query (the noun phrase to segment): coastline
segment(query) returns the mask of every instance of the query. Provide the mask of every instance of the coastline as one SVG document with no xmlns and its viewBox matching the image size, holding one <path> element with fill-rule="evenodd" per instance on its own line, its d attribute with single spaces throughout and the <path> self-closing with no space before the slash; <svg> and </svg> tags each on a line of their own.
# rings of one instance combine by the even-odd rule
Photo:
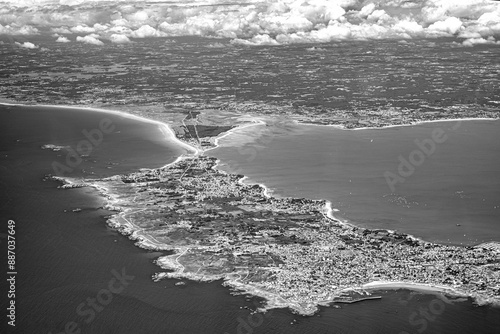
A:
<svg viewBox="0 0 500 334">
<path fill-rule="evenodd" d="M 500 118 L 492 118 L 480 117 L 476 118 L 472 117 L 466 118 L 457 118 L 447 119 L 425 120 L 417 121 L 412 123 L 406 124 L 385 125 L 378 127 L 367 127 L 347 128 L 343 125 L 331 124 L 318 124 L 303 122 L 296 121 L 296 124 L 308 125 L 312 126 L 325 127 L 331 127 L 343 130 L 351 131 L 366 130 L 381 130 L 391 128 L 406 127 L 417 126 L 423 124 L 430 123 L 451 122 L 474 121 L 499 121 Z"/>
<path fill-rule="evenodd" d="M 251 121 L 253 123 L 247 124 L 243 124 L 236 127 L 217 136 L 214 140 L 214 147 L 208 148 L 202 152 L 206 152 L 216 148 L 219 146 L 219 140 L 230 135 L 235 132 L 243 129 L 246 128 L 259 125 L 265 125 L 266 123 L 260 119 L 256 118 L 252 118 Z"/>
<path fill-rule="evenodd" d="M 157 260 L 157 264 L 161 267 L 173 271 L 173 272 L 158 274 L 156 279 L 167 278 L 173 278 L 177 279 L 184 278 L 197 281 L 211 281 L 223 279 L 225 285 L 244 293 L 265 298 L 267 300 L 267 304 L 262 310 L 277 308 L 287 307 L 300 314 L 305 315 L 312 315 L 318 310 L 317 306 L 327 303 L 334 302 L 336 297 L 340 296 L 342 292 L 354 289 L 364 289 L 365 286 L 356 284 L 342 288 L 340 291 L 333 292 L 328 299 L 323 298 L 319 301 L 307 303 L 299 302 L 294 299 L 290 300 L 285 299 L 279 294 L 270 291 L 250 282 L 245 282 L 241 281 L 243 275 L 248 272 L 245 271 L 241 273 L 214 274 L 206 275 L 198 270 L 185 272 L 184 267 L 179 265 L 179 259 L 184 255 L 189 252 L 188 256 L 195 256 L 198 252 L 212 249 L 212 246 L 207 246 L 193 245 L 189 248 L 172 245 L 169 249 L 174 250 L 173 254 L 162 257 Z M 382 285 L 376 285 L 380 280 L 371 280 L 365 288 L 375 290 L 382 290 L 390 288 L 399 289 L 408 289 L 418 291 L 422 291 L 421 286 L 432 287 L 440 287 L 440 285 L 434 284 L 426 284 L 411 282 L 390 281 Z M 139 239 L 138 245 L 148 248 L 148 244 L 141 238 L 137 238 L 133 233 L 130 237 L 135 240 Z M 456 295 L 454 291 L 449 285 L 446 290 L 440 292 Z M 472 293 L 466 294 L 461 294 L 471 296 L 479 300 L 488 300 Z M 404 237 L 411 243 L 419 243 L 413 238 L 404 234 Z M 353 226 L 349 231 L 355 231 L 360 230 Z M 322 204 L 323 211 L 326 204 Z M 271 200 L 277 200 L 272 197 Z"/>
<path fill-rule="evenodd" d="M 187 252 L 187 248 L 170 246 L 160 242 L 153 237 L 145 233 L 143 229 L 125 217 L 141 211 L 137 209 L 131 208 L 121 210 L 110 219 L 109 224 L 119 229 L 122 234 L 129 235 L 130 239 L 137 241 L 136 245 L 143 248 L 155 250 L 171 250 L 175 253 L 158 260 L 158 265 L 163 268 L 174 270 L 173 274 L 169 273 L 164 277 L 178 278 L 183 277 L 196 280 L 203 280 L 196 276 L 184 272 L 184 267 L 175 266 L 175 263 L 179 264 L 178 259 Z M 258 296 L 266 298 L 269 302 L 266 309 L 280 307 L 288 307 L 302 314 L 313 314 L 318 308 L 311 306 L 304 306 L 284 300 L 280 295 L 271 293 L 258 287 L 242 283 L 237 279 L 233 279 L 223 276 L 207 277 L 207 280 L 225 279 L 225 284 L 235 289 Z M 183 147 L 188 147 L 190 151 L 195 152 L 190 156 L 180 156 L 175 161 L 159 168 L 163 169 L 178 165 L 183 160 L 196 158 L 208 150 L 201 151 L 177 138 L 168 124 L 158 121 L 118 111 L 103 109 L 79 107 L 40 105 L 46 107 L 52 107 L 91 110 L 98 112 L 105 112 L 137 120 L 158 124 L 166 140 L 174 141 Z M 363 289 L 380 290 L 393 288 L 398 289 L 409 289 L 417 291 L 437 291 L 441 293 L 448 293 L 454 291 L 449 287 L 443 287 L 418 283 L 373 281 L 362 286 Z M 96 188 L 108 201 L 107 208 L 113 210 L 120 208 L 123 204 L 120 199 L 113 195 L 112 191 L 99 181 L 79 183 L 75 180 L 69 179 L 70 187 L 90 186 Z M 347 225 L 352 228 L 357 228 L 356 226 L 339 220 L 332 215 L 335 209 L 331 209 L 331 203 L 323 200 L 325 216 L 336 223 Z M 237 127 L 221 135 L 220 139 L 239 129 L 266 123 L 262 121 Z M 264 185 L 256 184 L 264 190 L 264 196 L 270 199 L 274 198 L 269 193 L 269 189 Z M 459 121 L 454 119 L 448 120 L 425 121 L 421 122 Z M 167 261 L 167 257 L 175 257 L 175 262 Z M 244 184 L 245 177 L 238 179 L 238 183 Z M 28 105 L 16 104 L 15 106 L 34 106 Z M 218 141 L 216 137 L 215 143 L 217 148 Z M 478 120 L 474 118 L 462 120 Z M 396 126 L 412 126 L 417 124 Z M 324 301 L 332 300 L 334 296 Z M 427 290 L 421 287 L 429 287 Z"/>
<path fill-rule="evenodd" d="M 3 105 L 7 106 L 30 107 L 42 107 L 62 109 L 70 109 L 83 110 L 103 113 L 107 113 L 118 116 L 146 123 L 154 124 L 158 125 L 159 130 L 162 132 L 166 140 L 174 143 L 180 147 L 187 149 L 189 151 L 193 151 L 194 156 L 195 155 L 199 154 L 199 150 L 197 148 L 190 145 L 180 140 L 175 134 L 171 127 L 167 124 L 163 122 L 152 119 L 139 116 L 129 113 L 117 110 L 88 107 L 65 105 L 33 105 L 17 103 L 10 103 L 0 102 L 0 106 Z"/>
<path fill-rule="evenodd" d="M 466 295 L 449 287 L 445 286 L 434 285 L 419 283 L 412 283 L 396 281 L 372 281 L 374 282 L 366 283 L 361 287 L 366 290 L 371 290 L 396 289 L 407 289 L 415 291 L 421 291 L 430 293 L 434 292 L 446 294 L 454 296 L 464 297 Z"/>
</svg>

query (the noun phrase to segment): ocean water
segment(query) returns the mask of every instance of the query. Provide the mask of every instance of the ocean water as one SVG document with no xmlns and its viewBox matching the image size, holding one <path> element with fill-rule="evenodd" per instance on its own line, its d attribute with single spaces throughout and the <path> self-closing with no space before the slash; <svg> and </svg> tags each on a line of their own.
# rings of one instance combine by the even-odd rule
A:
<svg viewBox="0 0 500 334">
<path fill-rule="evenodd" d="M 259 306 L 260 300 L 241 295 L 235 296 L 219 282 L 205 283 L 188 282 L 183 286 L 175 286 L 176 280 L 152 281 L 151 276 L 159 269 L 152 262 L 162 252 L 149 252 L 134 246 L 133 242 L 105 225 L 105 217 L 111 213 L 102 209 L 104 199 L 88 188 L 61 190 L 55 181 L 44 181 L 44 176 L 52 171 L 51 163 L 60 158 L 61 151 L 42 150 L 48 139 L 57 138 L 57 145 L 79 142 L 81 130 L 99 121 L 103 114 L 91 113 L 74 115 L 75 122 L 60 121 L 57 128 L 44 128 L 34 112 L 21 108 L 2 109 L 0 111 L 0 177 L 1 261 L 5 264 L 7 219 L 16 221 L 16 326 L 14 330 L 2 321 L 1 333 L 61 333 L 72 327 L 85 333 L 362 333 L 495 333 L 500 327 L 500 310 L 489 307 L 476 307 L 469 301 L 440 302 L 437 296 L 412 293 L 406 290 L 381 292 L 382 300 L 325 308 L 313 317 L 304 317 L 292 314 L 286 309 L 272 310 L 264 315 L 253 314 L 252 310 Z M 117 161 L 129 161 L 127 167 L 120 165 L 120 172 L 131 171 L 160 161 L 130 160 L 137 154 L 129 149 L 128 140 L 139 140 L 136 129 L 146 125 L 135 122 L 121 128 L 121 137 L 115 137 L 117 142 L 103 145 L 99 154 L 88 156 L 94 159 L 93 172 L 108 175 L 116 171 L 107 169 L 110 154 Z M 146 140 L 150 154 L 165 154 L 166 162 L 175 158 L 175 150 L 166 151 L 167 145 L 155 145 Z M 114 271 L 127 275 L 121 292 L 109 295 L 110 283 L 115 276 Z M 0 285 L 2 297 L 6 295 L 7 287 L 3 279 Z M 62 115 L 49 109 L 54 121 L 58 121 Z M 100 300 L 104 303 L 98 303 L 92 314 L 90 303 Z M 6 300 L 5 296 L 1 300 L 1 309 L 6 310 Z M 73 208 L 82 208 L 81 212 L 72 212 Z"/>
<path fill-rule="evenodd" d="M 47 145 L 53 145 L 44 149 L 48 151 L 55 149 L 55 155 L 49 166 L 53 175 L 69 177 L 103 177 L 131 171 L 143 166 L 149 168 L 160 167 L 174 160 L 178 156 L 188 152 L 184 149 L 168 142 L 157 124 L 142 122 L 116 114 L 100 112 L 88 109 L 44 107 L 40 106 L 4 106 L 0 109 L 2 113 L 2 126 L 7 127 L 13 135 L 9 140 L 16 145 L 27 144 L 39 149 Z M 24 132 L 28 137 L 20 137 Z"/>
<path fill-rule="evenodd" d="M 338 211 L 333 214 L 359 226 L 402 231 L 430 241 L 444 243 L 473 245 L 485 241 L 500 240 L 500 121 L 475 120 L 471 121 L 433 122 L 414 126 L 394 127 L 383 129 L 344 130 L 333 127 L 305 125 L 288 125 L 280 128 L 260 125 L 245 128 L 219 140 L 220 147 L 208 153 L 222 160 L 221 168 L 247 175 L 250 182 L 264 183 L 277 195 L 330 200 Z"/>
</svg>

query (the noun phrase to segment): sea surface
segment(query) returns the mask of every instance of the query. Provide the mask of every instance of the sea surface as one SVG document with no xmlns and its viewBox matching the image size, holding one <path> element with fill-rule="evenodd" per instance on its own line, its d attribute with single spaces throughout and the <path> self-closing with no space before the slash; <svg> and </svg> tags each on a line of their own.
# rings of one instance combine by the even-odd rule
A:
<svg viewBox="0 0 500 334">
<path fill-rule="evenodd" d="M 133 171 L 139 168 L 160 166 L 173 160 L 182 151 L 167 142 L 158 143 L 150 138 L 157 125 L 89 111 L 32 107 L 24 108 L 1 106 L 0 111 L 0 220 L 1 261 L 5 264 L 7 220 L 14 220 L 16 228 L 16 326 L 15 331 L 2 320 L 2 333 L 64 333 L 65 327 L 78 329 L 85 333 L 343 333 L 496 333 L 500 327 L 500 309 L 474 306 L 470 300 L 455 300 L 401 290 L 380 292 L 382 300 L 343 305 L 339 308 L 323 307 L 317 315 L 310 317 L 298 316 L 285 309 L 272 310 L 264 315 L 252 313 L 261 301 L 241 295 L 235 296 L 218 281 L 210 283 L 187 282 L 184 286 L 175 285 L 177 280 L 152 281 L 151 276 L 160 269 L 151 262 L 164 253 L 147 251 L 134 246 L 133 242 L 106 225 L 106 217 L 112 213 L 102 209 L 105 200 L 90 188 L 62 190 L 57 181 L 47 180 L 43 176 L 53 173 L 52 165 L 54 161 L 64 162 L 66 152 L 40 148 L 47 144 L 72 146 L 83 140 L 81 131 L 91 129 L 105 117 L 111 119 L 116 126 L 115 132 L 105 135 L 102 143 L 75 170 L 74 176 L 93 177 Z M 106 299 L 110 281 L 115 277 L 114 271 L 128 276 L 123 290 Z M 90 305 L 97 297 L 106 302 L 96 309 L 93 317 L 78 314 L 77 308 L 84 303 L 81 310 L 90 312 Z M 1 294 L 6 296 L 7 286 L 2 279 Z M 1 298 L 1 309 L 6 310 L 6 298 Z"/>
<path fill-rule="evenodd" d="M 238 130 L 220 140 L 220 147 L 208 153 L 222 160 L 221 168 L 249 176 L 249 182 L 263 183 L 276 195 L 330 200 L 336 211 L 335 216 L 359 226 L 402 231 L 427 240 L 442 243 L 472 245 L 488 241 L 500 241 L 500 121 L 479 120 L 467 121 L 431 122 L 418 125 L 377 129 L 345 130 L 329 126 L 298 125 L 274 126 L 257 125 Z"/>
<path fill-rule="evenodd" d="M 104 177 L 124 173 L 137 169 L 141 164 L 149 168 L 160 167 L 173 161 L 180 155 L 189 152 L 165 140 L 165 136 L 157 124 L 145 122 L 138 122 L 134 119 L 117 114 L 82 108 L 68 108 L 41 106 L 0 106 L 2 113 L 2 127 L 8 128 L 13 134 L 12 142 L 16 145 L 29 144 L 37 149 L 52 150 L 56 153 L 50 163 L 51 174 L 66 177 Z M 24 133 L 28 133 L 28 137 L 20 137 Z"/>
</svg>

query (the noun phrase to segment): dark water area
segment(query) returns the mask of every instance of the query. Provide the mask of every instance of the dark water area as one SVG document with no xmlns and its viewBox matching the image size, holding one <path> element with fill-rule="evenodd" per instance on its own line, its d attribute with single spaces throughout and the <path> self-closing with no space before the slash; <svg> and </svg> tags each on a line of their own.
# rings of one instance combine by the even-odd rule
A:
<svg viewBox="0 0 500 334">
<path fill-rule="evenodd" d="M 278 195 L 331 200 L 333 208 L 340 210 L 335 215 L 362 227 L 398 230 L 433 242 L 472 245 L 488 241 L 500 241 L 500 121 L 477 120 L 473 121 L 424 123 L 417 126 L 348 131 L 332 127 L 300 125 L 279 131 L 262 126 L 246 128 L 222 139 L 221 146 L 210 153 L 223 160 L 222 167 L 248 176 L 252 182 L 264 183 Z"/>
<path fill-rule="evenodd" d="M 51 174 L 70 177 L 102 177 L 124 173 L 136 170 L 142 166 L 150 168 L 159 167 L 171 162 L 187 151 L 166 140 L 158 125 L 153 123 L 141 122 L 121 115 L 85 109 L 35 106 L 0 106 L 3 125 L 9 127 L 13 134 L 9 139 L 12 145 L 24 144 L 39 148 L 45 145 L 54 145 L 59 148 L 50 164 Z M 27 134 L 26 138 L 20 135 Z"/>
<path fill-rule="evenodd" d="M 230 291 L 218 282 L 206 283 L 187 282 L 184 286 L 175 286 L 176 280 L 152 281 L 151 276 L 160 269 L 152 262 L 162 252 L 151 252 L 138 248 L 128 239 L 106 226 L 105 217 L 111 213 L 102 209 L 103 200 L 93 189 L 85 188 L 64 190 L 57 188 L 58 182 L 43 179 L 52 171 L 51 164 L 62 152 L 40 149 L 51 135 L 57 134 L 55 144 L 68 144 L 80 139 L 74 133 L 99 121 L 101 114 L 88 114 L 74 129 L 66 128 L 62 120 L 54 133 L 33 117 L 26 116 L 30 112 L 21 110 L 9 113 L 2 109 L 0 113 L 0 231 L 1 261 L 4 271 L 1 285 L 2 333 L 273 333 L 496 333 L 500 328 L 500 309 L 474 306 L 470 301 L 444 301 L 436 296 L 411 293 L 405 290 L 381 292 L 382 300 L 324 308 L 316 316 L 306 317 L 295 315 L 284 309 L 268 311 L 264 316 L 250 312 L 260 305 L 258 299 L 231 295 Z M 8 299 L 6 282 L 7 220 L 15 220 L 16 260 L 16 328 L 9 326 L 5 320 Z M 119 159 L 133 158 L 127 144 L 117 146 L 103 143 L 91 158 L 97 160 L 92 165 L 97 174 L 113 173 L 106 168 L 112 156 Z M 135 164 L 120 165 L 120 172 L 148 166 L 146 162 L 135 160 Z M 161 145 L 150 149 L 158 154 L 165 151 Z M 134 137 L 124 129 L 121 133 L 124 137 Z M 72 212 L 73 208 L 82 208 L 81 212 Z"/>
</svg>

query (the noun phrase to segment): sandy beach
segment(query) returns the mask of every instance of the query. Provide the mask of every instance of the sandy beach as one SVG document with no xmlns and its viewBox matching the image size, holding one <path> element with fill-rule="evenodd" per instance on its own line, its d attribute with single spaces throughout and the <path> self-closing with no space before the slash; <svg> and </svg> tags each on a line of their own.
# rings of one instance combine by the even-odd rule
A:
<svg viewBox="0 0 500 334">
<path fill-rule="evenodd" d="M 446 119 L 426 120 L 418 121 L 407 124 L 402 124 L 388 125 L 373 127 L 366 127 L 346 128 L 345 126 L 336 124 L 316 124 L 312 123 L 295 121 L 296 124 L 305 124 L 309 126 L 324 127 L 334 128 L 349 131 L 372 130 L 382 130 L 391 128 L 410 127 L 428 123 L 452 122 L 473 121 L 498 121 L 500 118 L 471 117 L 466 118 L 454 118 Z"/>
<path fill-rule="evenodd" d="M 346 129 L 342 127 L 340 127 L 341 129 L 348 130 L 356 131 L 359 130 L 381 130 L 389 128 L 407 127 L 412 126 L 429 123 L 454 122 L 471 121 L 497 121 L 500 119 L 496 118 L 483 118 L 479 117 L 477 118 L 465 118 L 447 119 L 429 120 L 419 121 L 409 124 L 393 125 L 389 125 L 381 127 L 362 127 L 351 129 Z"/>
</svg>

